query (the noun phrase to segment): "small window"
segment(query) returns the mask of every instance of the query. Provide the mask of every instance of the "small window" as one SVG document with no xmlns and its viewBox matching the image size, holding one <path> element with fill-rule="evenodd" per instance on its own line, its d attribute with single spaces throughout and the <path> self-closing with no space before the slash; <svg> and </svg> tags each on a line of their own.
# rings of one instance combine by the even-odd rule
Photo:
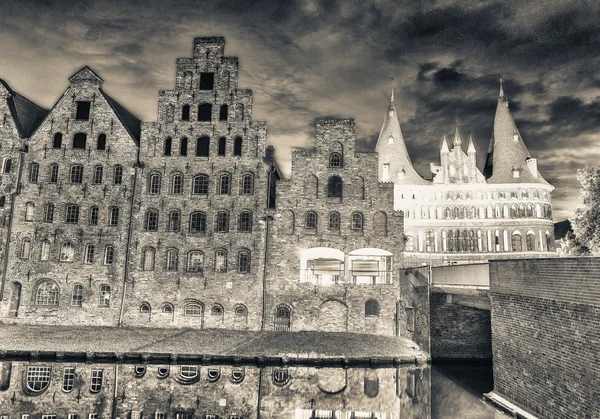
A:
<svg viewBox="0 0 600 419">
<path fill-rule="evenodd" d="M 90 391 L 94 393 L 96 393 L 100 392 L 102 388 L 103 374 L 103 370 L 92 370 L 91 380 L 90 385 Z"/>
<path fill-rule="evenodd" d="M 21 251 L 20 255 L 21 259 L 29 259 L 31 250 L 31 247 L 32 243 L 30 238 L 25 238 L 22 240 L 21 247 Z"/>
<path fill-rule="evenodd" d="M 148 231 L 158 231 L 158 211 L 156 210 L 149 210 L 146 212 L 145 221 L 145 230 Z"/>
<path fill-rule="evenodd" d="M 173 176 L 172 181 L 172 185 L 171 192 L 174 194 L 182 194 L 183 192 L 183 176 L 179 174 L 177 174 Z"/>
<path fill-rule="evenodd" d="M 241 273 L 250 273 L 251 263 L 251 259 L 250 252 L 245 250 L 238 252 L 238 272 Z"/>
<path fill-rule="evenodd" d="M 339 153 L 335 152 L 331 154 L 329 160 L 329 167 L 338 168 L 342 166 L 341 161 L 341 156 Z"/>
<path fill-rule="evenodd" d="M 341 198 L 343 195 L 343 184 L 342 179 L 338 176 L 331 176 L 328 181 L 328 197 L 336 197 Z"/>
<path fill-rule="evenodd" d="M 152 271 L 154 270 L 155 258 L 155 249 L 153 248 L 146 248 L 143 253 L 142 266 L 142 270 L 145 271 Z"/>
<path fill-rule="evenodd" d="M 77 307 L 81 307 L 82 306 L 83 298 L 83 285 L 79 284 L 75 284 L 73 287 L 72 291 L 71 306 Z"/>
<path fill-rule="evenodd" d="M 90 107 L 91 103 L 88 101 L 77 101 L 76 106 L 76 119 L 79 120 L 89 120 L 90 112 Z"/>
<path fill-rule="evenodd" d="M 228 105 L 224 104 L 222 106 L 221 104 L 219 115 L 219 121 L 227 121 L 228 117 Z"/>
<path fill-rule="evenodd" d="M 111 207 L 109 211 L 109 226 L 118 226 L 119 220 L 119 208 L 117 207 Z"/>
<path fill-rule="evenodd" d="M 168 251 L 167 249 L 166 260 L 166 270 L 169 271 L 177 271 L 178 269 L 178 253 L 177 249 L 169 249 Z"/>
<path fill-rule="evenodd" d="M 45 261 L 49 260 L 50 250 L 51 246 L 51 242 L 48 240 L 44 240 L 42 243 L 40 259 L 41 261 Z"/>
<path fill-rule="evenodd" d="M 310 211 L 306 213 L 305 220 L 305 227 L 308 229 L 316 229 L 317 227 L 317 214 L 314 212 Z"/>
<path fill-rule="evenodd" d="M 203 309 L 201 305 L 196 303 L 189 303 L 184 306 L 184 315 L 186 316 L 197 317 L 201 317 L 203 314 Z"/>
<path fill-rule="evenodd" d="M 116 165 L 114 171 L 114 183 L 115 185 L 119 185 L 122 184 L 123 180 L 123 167 L 119 165 Z"/>
<path fill-rule="evenodd" d="M 329 214 L 329 224 L 328 226 L 330 230 L 339 231 L 340 227 L 340 217 L 339 213 L 335 212 L 333 212 Z"/>
<path fill-rule="evenodd" d="M 94 174 L 93 183 L 96 184 L 101 184 L 103 180 L 103 166 L 96 166 L 94 170 Z"/>
<path fill-rule="evenodd" d="M 192 379 L 197 377 L 198 375 L 198 367 L 196 366 L 190 366 L 182 365 L 180 368 L 180 374 L 182 378 L 187 379 Z"/>
<path fill-rule="evenodd" d="M 75 205 L 68 205 L 66 208 L 66 213 L 65 222 L 68 223 L 74 224 L 78 223 L 79 217 L 79 206 Z"/>
<path fill-rule="evenodd" d="M 235 138 L 234 143 L 234 150 L 233 155 L 236 156 L 242 156 L 243 138 L 238 136 L 238 137 Z"/>
<path fill-rule="evenodd" d="M 73 243 L 71 242 L 66 242 L 61 245 L 61 249 L 59 257 L 59 261 L 64 262 L 73 262 L 74 258 L 74 250 L 75 248 Z"/>
<path fill-rule="evenodd" d="M 171 156 L 172 152 L 172 139 L 171 137 L 167 137 L 164 142 L 164 146 L 163 153 L 164 156 Z"/>
<path fill-rule="evenodd" d="M 156 374 L 158 378 L 163 379 L 168 377 L 169 373 L 169 367 L 167 366 L 157 367 L 157 372 Z M 169 313 L 172 312 L 172 308 L 171 306 L 167 306 L 171 308 L 171 312 L 170 310 Z M 164 310 L 164 306 L 163 308 L 163 312 L 165 312 Z"/>
<path fill-rule="evenodd" d="M 225 233 L 229 231 L 229 215 L 230 214 L 225 211 L 219 211 L 217 215 L 217 232 L 221 233 Z"/>
<path fill-rule="evenodd" d="M 246 317 L 248 313 L 246 307 L 242 305 L 240 305 L 235 307 L 234 313 L 236 317 Z"/>
<path fill-rule="evenodd" d="M 209 157 L 210 139 L 207 135 L 202 137 L 198 138 L 196 144 L 196 156 L 201 157 Z"/>
<path fill-rule="evenodd" d="M 363 229 L 363 224 L 364 222 L 363 215 L 359 213 L 355 213 L 353 214 L 352 215 L 352 227 L 351 225 L 352 230 L 362 231 Z"/>
<path fill-rule="evenodd" d="M 365 317 L 375 317 L 379 316 L 380 311 L 379 304 L 376 300 L 372 299 L 366 301 L 365 306 Z"/>
<path fill-rule="evenodd" d="M 215 272 L 222 273 L 228 272 L 227 271 L 227 253 L 225 250 L 221 249 L 215 252 Z"/>
<path fill-rule="evenodd" d="M 220 181 L 219 186 L 218 193 L 222 195 L 229 194 L 231 189 L 231 179 L 230 175 L 226 174 L 220 176 Z"/>
<path fill-rule="evenodd" d="M 252 195 L 254 192 L 254 178 L 253 174 L 244 174 L 242 178 L 242 189 L 241 193 L 244 195 Z"/>
<path fill-rule="evenodd" d="M 187 272 L 196 272 L 200 273 L 203 272 L 204 262 L 204 254 L 200 251 L 191 251 L 188 255 Z"/>
<path fill-rule="evenodd" d="M 286 384 L 289 380 L 289 373 L 287 368 L 274 368 L 273 371 L 273 384 L 277 385 L 278 386 L 282 386 Z"/>
<path fill-rule="evenodd" d="M 169 219 L 168 230 L 174 232 L 176 232 L 180 230 L 181 220 L 181 215 L 179 211 L 172 211 L 169 215 Z"/>
<path fill-rule="evenodd" d="M 218 156 L 225 156 L 226 154 L 226 144 L 227 142 L 226 137 L 221 137 L 219 138 L 218 149 Z"/>
<path fill-rule="evenodd" d="M 210 122 L 212 118 L 212 105 L 207 103 L 206 103 L 198 105 L 198 109 L 197 120 L 201 122 Z"/>
<path fill-rule="evenodd" d="M 242 368 L 235 368 L 232 370 L 231 377 L 231 381 L 236 384 L 237 384 L 241 383 L 244 379 L 245 375 L 245 370 Z"/>
<path fill-rule="evenodd" d="M 220 372 L 218 368 L 208 368 L 207 374 L 207 378 L 209 382 L 215 382 L 219 380 L 220 376 Z"/>
<path fill-rule="evenodd" d="M 195 194 L 208 195 L 209 179 L 207 175 L 198 175 L 193 178 L 193 189 L 192 193 Z"/>
<path fill-rule="evenodd" d="M 27 388 L 34 392 L 40 392 L 46 390 L 49 385 L 50 381 L 50 367 L 32 366 L 27 367 Z"/>
<path fill-rule="evenodd" d="M 376 397 L 378 395 L 379 387 L 378 379 L 376 378 L 373 379 L 369 378 L 364 378 L 364 393 L 367 397 L 372 398 Z"/>
<path fill-rule="evenodd" d="M 89 212 L 89 225 L 98 225 L 99 211 L 99 210 L 97 206 L 91 206 Z"/>
<path fill-rule="evenodd" d="M 149 314 L 151 313 L 151 309 L 150 304 L 149 304 L 145 302 L 141 304 L 140 309 L 140 313 L 145 314 Z"/>
<path fill-rule="evenodd" d="M 149 184 L 149 190 L 148 190 L 150 194 L 160 194 L 161 186 L 161 178 L 160 174 L 155 173 L 150 175 Z"/>
<path fill-rule="evenodd" d="M 32 202 L 28 202 L 27 204 L 26 202 L 25 221 L 33 221 L 35 204 Z"/>
<path fill-rule="evenodd" d="M 105 249 L 104 260 L 104 265 L 112 265 L 114 261 L 114 248 L 112 245 L 108 245 Z"/>
<path fill-rule="evenodd" d="M 5 206 L 6 202 L 6 196 L 0 196 L 0 208 L 3 208 Z"/>
<path fill-rule="evenodd" d="M 59 168 L 58 164 L 54 164 L 51 166 L 50 173 L 50 177 L 49 182 L 52 183 L 58 183 L 59 177 Z"/>
<path fill-rule="evenodd" d="M 62 146 L 62 140 L 63 136 L 62 133 L 57 133 L 54 135 L 53 142 L 53 148 L 56 149 L 60 149 Z"/>
<path fill-rule="evenodd" d="M 181 119 L 181 120 L 185 121 L 189 121 L 190 119 L 190 106 L 186 104 L 182 106 Z"/>
<path fill-rule="evenodd" d="M 106 134 L 100 134 L 97 139 L 97 150 L 105 150 L 106 148 L 106 138 L 107 140 Z"/>
<path fill-rule="evenodd" d="M 190 216 L 190 220 L 189 231 L 192 233 L 206 233 L 206 214 L 202 212 L 193 212 Z"/>
<path fill-rule="evenodd" d="M 55 204 L 51 203 L 45 206 L 44 213 L 44 222 L 48 223 L 52 223 L 53 221 L 55 209 Z"/>
<path fill-rule="evenodd" d="M 8 174 L 6 173 L 10 173 L 12 168 L 12 159 L 8 158 L 6 158 L 3 162 L 2 172 Z"/>
<path fill-rule="evenodd" d="M 180 141 L 180 155 L 183 156 L 187 156 L 188 146 L 188 139 L 187 137 L 183 137 Z"/>
<path fill-rule="evenodd" d="M 102 307 L 109 307 L 110 305 L 111 293 L 111 287 L 108 285 L 104 284 L 100 286 L 99 291 L 99 306 Z"/>
<path fill-rule="evenodd" d="M 85 149 L 86 147 L 87 135 L 84 133 L 76 133 L 73 138 L 73 149 Z"/>
<path fill-rule="evenodd" d="M 83 180 L 83 166 L 81 165 L 75 165 L 71 167 L 70 180 L 72 184 L 81 184 Z"/>
<path fill-rule="evenodd" d="M 210 72 L 201 72 L 200 75 L 200 82 L 199 86 L 200 90 L 213 90 L 214 84 L 214 73 Z"/>
<path fill-rule="evenodd" d="M 39 164 L 37 163 L 32 163 L 30 166 L 30 177 L 29 179 L 30 183 L 38 184 L 39 172 Z"/>
<path fill-rule="evenodd" d="M 65 367 L 63 370 L 63 377 L 62 390 L 65 392 L 70 392 L 72 391 L 74 387 L 75 369 L 74 367 Z"/>
<path fill-rule="evenodd" d="M 87 264 L 91 264 L 94 262 L 95 254 L 95 246 L 92 244 L 87 244 L 85 248 L 84 259 L 84 263 Z"/>
<path fill-rule="evenodd" d="M 59 289 L 55 282 L 47 280 L 39 285 L 36 291 L 36 295 L 35 304 L 43 306 L 58 306 L 60 297 Z"/>
<path fill-rule="evenodd" d="M 252 213 L 248 211 L 244 211 L 240 213 L 238 223 L 238 228 L 239 232 L 245 232 L 249 233 L 252 232 L 252 226 L 253 222 L 252 217 Z"/>
</svg>

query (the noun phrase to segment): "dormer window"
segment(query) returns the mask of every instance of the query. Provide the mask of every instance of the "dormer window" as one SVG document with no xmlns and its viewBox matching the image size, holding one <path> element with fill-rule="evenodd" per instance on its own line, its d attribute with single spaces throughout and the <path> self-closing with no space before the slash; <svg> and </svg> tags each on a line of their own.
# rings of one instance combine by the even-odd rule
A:
<svg viewBox="0 0 600 419">
<path fill-rule="evenodd" d="M 390 165 L 386 163 L 387 164 L 383 164 L 383 180 L 386 181 L 389 179 L 389 173 Z"/>
<path fill-rule="evenodd" d="M 77 102 L 76 115 L 76 119 L 79 120 L 89 120 L 91 103 L 88 101 L 79 101 Z"/>
<path fill-rule="evenodd" d="M 519 138 L 519 137 L 516 130 L 513 130 L 513 141 L 517 142 Z"/>
<path fill-rule="evenodd" d="M 518 169 L 513 168 L 512 171 L 513 178 L 520 178 L 520 170 Z"/>
<path fill-rule="evenodd" d="M 404 168 L 402 168 L 398 174 L 398 179 L 400 180 L 404 180 L 406 175 L 406 172 Z"/>
<path fill-rule="evenodd" d="M 388 138 L 388 144 L 393 144 L 394 142 L 394 138 L 391 134 Z"/>
</svg>

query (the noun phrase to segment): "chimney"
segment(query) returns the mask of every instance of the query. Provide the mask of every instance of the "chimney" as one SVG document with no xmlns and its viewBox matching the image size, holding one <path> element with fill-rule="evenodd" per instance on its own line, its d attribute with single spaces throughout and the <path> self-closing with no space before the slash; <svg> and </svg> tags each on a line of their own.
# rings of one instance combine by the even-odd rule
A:
<svg viewBox="0 0 600 419">
<path fill-rule="evenodd" d="M 532 174 L 535 178 L 538 178 L 537 159 L 533 158 L 528 158 L 526 161 L 528 169 L 529 169 Z"/>
<path fill-rule="evenodd" d="M 267 162 L 272 164 L 274 161 L 274 148 L 272 145 L 268 145 L 266 149 L 265 158 Z"/>
</svg>

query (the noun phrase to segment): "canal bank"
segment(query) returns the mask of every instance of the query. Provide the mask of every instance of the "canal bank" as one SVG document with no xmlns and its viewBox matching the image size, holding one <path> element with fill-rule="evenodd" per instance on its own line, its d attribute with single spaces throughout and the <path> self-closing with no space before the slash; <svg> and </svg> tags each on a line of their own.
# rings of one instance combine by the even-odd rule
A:
<svg viewBox="0 0 600 419">
<path fill-rule="evenodd" d="M 422 364 L 429 361 L 429 355 L 420 349 L 417 344 L 405 338 L 346 333 L 250 331 L 178 329 L 124 328 L 106 327 L 86 327 L 10 325 L 0 325 L 0 357 L 6 359 L 43 359 L 51 361 L 84 360 L 90 362 L 121 362 L 136 363 L 142 362 L 193 363 L 227 363 L 277 365 L 282 364 L 336 366 L 362 365 L 383 366 L 396 366 L 406 364 Z"/>
</svg>

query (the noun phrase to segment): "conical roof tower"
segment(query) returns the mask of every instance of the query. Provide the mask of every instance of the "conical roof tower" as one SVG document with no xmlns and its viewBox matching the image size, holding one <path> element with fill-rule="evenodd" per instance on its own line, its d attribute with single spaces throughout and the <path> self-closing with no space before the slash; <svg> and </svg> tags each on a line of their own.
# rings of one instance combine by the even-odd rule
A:
<svg viewBox="0 0 600 419">
<path fill-rule="evenodd" d="M 394 89 L 394 85 L 392 84 L 390 101 L 387 112 L 380 133 L 375 150 L 378 154 L 379 164 L 379 180 L 393 182 L 397 184 L 412 185 L 429 184 L 429 182 L 423 179 L 416 171 L 413 166 L 407 150 L 398 119 L 395 106 Z M 384 169 L 386 164 L 388 169 Z"/>
<path fill-rule="evenodd" d="M 494 123 L 494 128 L 488 151 L 488 155 L 484 172 L 488 177 L 488 183 L 500 184 L 507 183 L 535 183 L 548 184 L 538 172 L 536 159 L 532 159 L 517 128 L 508 106 L 508 101 L 505 97 L 501 78 L 500 83 L 500 89 Z"/>
</svg>

